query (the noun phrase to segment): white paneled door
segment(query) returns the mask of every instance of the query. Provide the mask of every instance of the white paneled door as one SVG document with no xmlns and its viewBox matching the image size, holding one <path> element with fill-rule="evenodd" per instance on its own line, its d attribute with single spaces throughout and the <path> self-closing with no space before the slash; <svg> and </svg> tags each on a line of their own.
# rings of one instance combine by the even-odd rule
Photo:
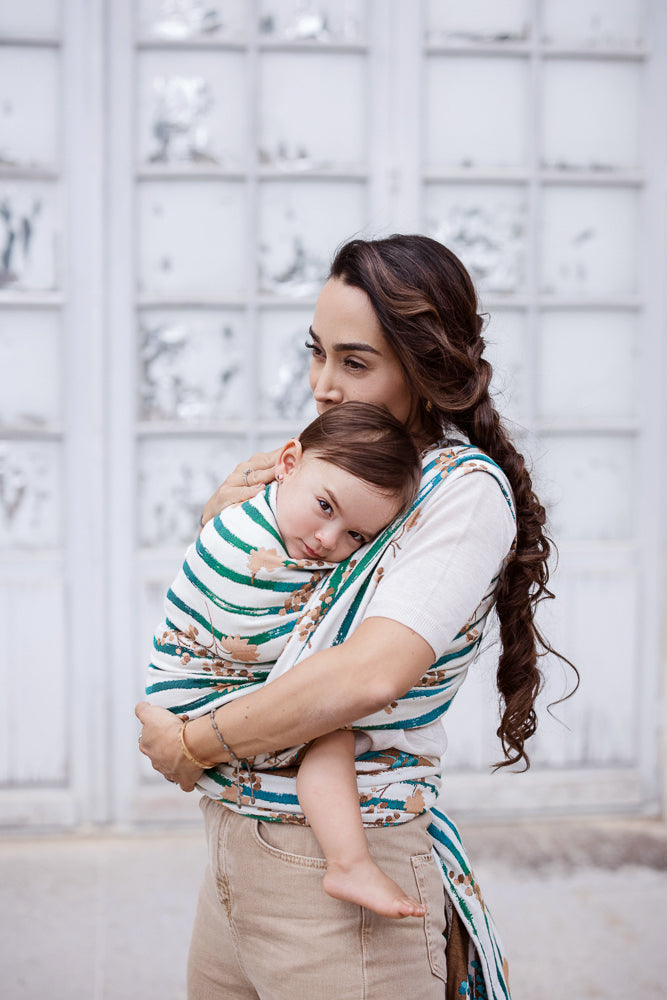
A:
<svg viewBox="0 0 667 1000">
<path fill-rule="evenodd" d="M 558 600 L 544 608 L 543 628 L 582 671 L 580 692 L 549 715 L 545 708 L 567 690 L 568 678 L 555 661 L 544 662 L 548 680 L 529 775 L 489 774 L 497 756 L 492 650 L 482 656 L 451 711 L 445 806 L 457 814 L 660 809 L 660 708 L 665 546 L 665 233 L 667 12 L 661 0 L 419 0 L 120 0 L 41 0 L 22 6 L 0 0 L 0 562 L 1 821 L 8 826 L 168 822 L 194 819 L 196 802 L 158 779 L 137 752 L 133 713 L 165 591 L 195 530 L 204 501 L 231 467 L 255 450 L 273 447 L 312 417 L 304 343 L 315 299 L 336 245 L 351 236 L 422 230 L 450 246 L 470 268 L 480 292 L 499 406 L 531 462 L 561 556 L 552 576 Z"/>
</svg>

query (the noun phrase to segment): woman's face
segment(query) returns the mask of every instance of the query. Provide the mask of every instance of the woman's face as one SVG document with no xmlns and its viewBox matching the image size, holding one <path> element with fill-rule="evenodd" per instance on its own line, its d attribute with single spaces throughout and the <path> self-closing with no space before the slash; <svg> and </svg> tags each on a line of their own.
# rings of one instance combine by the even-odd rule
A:
<svg viewBox="0 0 667 1000">
<path fill-rule="evenodd" d="M 343 402 L 354 401 L 382 405 L 414 433 L 420 429 L 416 425 L 416 403 L 396 354 L 387 342 L 369 299 L 365 292 L 338 279 L 329 279 L 318 299 L 310 332 L 312 356 L 310 371 L 310 385 L 320 414 L 331 407 Z"/>
</svg>

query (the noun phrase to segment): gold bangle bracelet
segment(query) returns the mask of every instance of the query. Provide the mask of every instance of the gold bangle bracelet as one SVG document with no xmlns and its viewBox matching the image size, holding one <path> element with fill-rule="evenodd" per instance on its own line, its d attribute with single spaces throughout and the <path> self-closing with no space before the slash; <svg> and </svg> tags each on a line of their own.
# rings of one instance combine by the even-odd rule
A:
<svg viewBox="0 0 667 1000">
<path fill-rule="evenodd" d="M 185 742 L 185 729 L 190 720 L 185 720 L 180 728 L 178 736 L 181 747 L 186 758 L 203 770 L 207 770 L 217 766 L 213 763 L 206 763 L 199 760 L 191 753 Z"/>
</svg>

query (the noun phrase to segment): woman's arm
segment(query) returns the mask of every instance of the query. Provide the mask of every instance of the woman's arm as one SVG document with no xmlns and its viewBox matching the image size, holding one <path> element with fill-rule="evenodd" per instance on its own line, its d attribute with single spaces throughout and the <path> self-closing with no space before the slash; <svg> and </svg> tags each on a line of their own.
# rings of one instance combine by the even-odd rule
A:
<svg viewBox="0 0 667 1000">
<path fill-rule="evenodd" d="M 249 757 L 303 743 L 345 726 L 381 709 L 408 691 L 428 669 L 435 659 L 434 651 L 424 639 L 408 627 L 392 620 L 375 617 L 364 620 L 343 644 L 314 654 L 296 665 L 269 685 L 223 706 L 215 714 L 216 722 L 225 741 L 239 758 Z M 150 758 L 155 769 L 190 791 L 201 772 L 183 755 L 178 738 L 180 721 L 167 711 L 141 702 L 135 711 L 143 726 L 141 749 Z M 209 716 L 189 722 L 187 729 L 187 745 L 194 758 L 212 764 L 230 761 L 211 725 Z"/>
</svg>

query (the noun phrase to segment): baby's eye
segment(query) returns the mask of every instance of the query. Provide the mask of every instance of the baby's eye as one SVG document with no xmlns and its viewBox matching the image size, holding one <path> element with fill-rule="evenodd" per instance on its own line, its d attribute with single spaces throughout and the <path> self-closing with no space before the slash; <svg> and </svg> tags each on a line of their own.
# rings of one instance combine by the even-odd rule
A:
<svg viewBox="0 0 667 1000">
<path fill-rule="evenodd" d="M 349 531 L 348 533 L 350 536 L 357 544 L 362 545 L 365 543 L 365 539 L 359 532 L 353 531 Z"/>
<path fill-rule="evenodd" d="M 325 499 L 319 498 L 318 501 L 321 509 L 326 513 L 330 513 L 332 509 L 330 504 Z"/>
</svg>

